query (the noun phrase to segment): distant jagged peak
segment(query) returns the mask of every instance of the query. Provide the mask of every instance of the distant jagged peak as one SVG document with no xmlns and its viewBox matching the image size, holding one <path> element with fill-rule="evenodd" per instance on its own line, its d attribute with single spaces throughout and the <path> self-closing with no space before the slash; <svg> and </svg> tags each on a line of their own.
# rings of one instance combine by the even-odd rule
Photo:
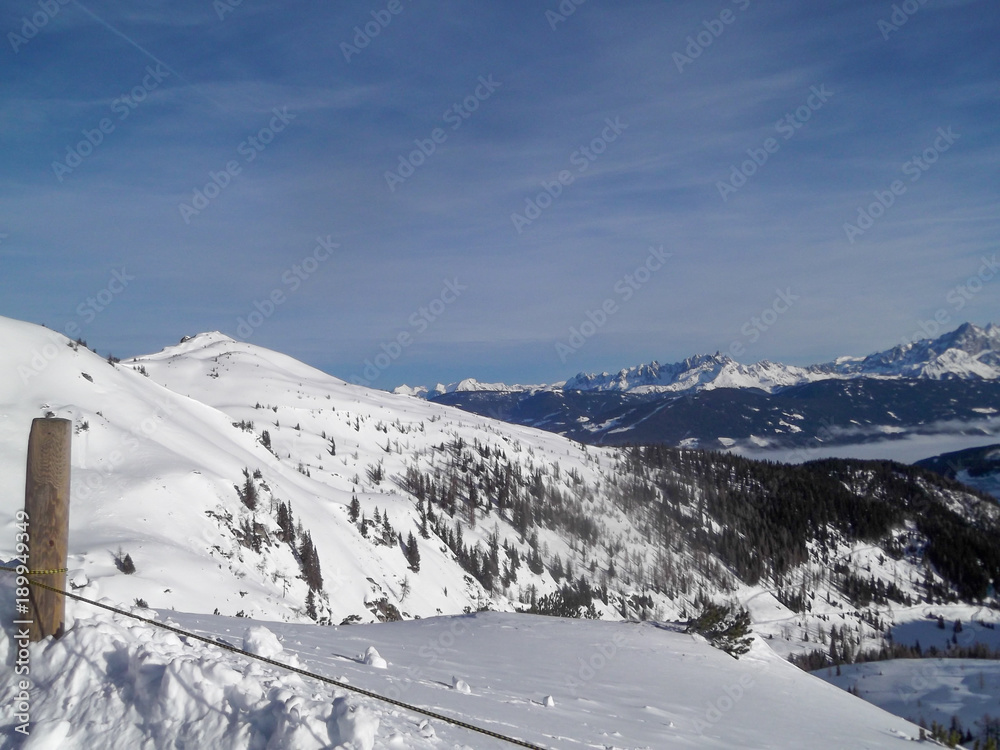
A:
<svg viewBox="0 0 1000 750">
<path fill-rule="evenodd" d="M 613 375 L 580 373 L 566 382 L 564 389 L 584 391 L 671 392 L 708 389 L 717 387 L 756 388 L 767 391 L 811 378 L 804 368 L 776 364 L 766 360 L 750 365 L 742 365 L 727 355 L 717 352 L 713 354 L 699 354 L 673 364 L 661 364 L 657 360 L 620 371 Z"/>
<path fill-rule="evenodd" d="M 488 383 L 479 381 L 475 378 L 468 378 L 446 385 L 438 382 L 432 389 L 425 386 L 410 386 L 405 384 L 395 387 L 392 392 L 396 394 L 428 398 L 455 392 L 521 392 L 548 389 L 554 387 L 547 385 L 510 385 L 502 382 Z"/>
<path fill-rule="evenodd" d="M 664 364 L 657 359 L 613 372 L 605 371 L 598 373 L 579 372 L 563 383 L 530 386 L 480 382 L 472 377 L 446 386 L 439 384 L 434 388 L 401 386 L 394 391 L 429 399 L 445 393 L 478 391 L 511 392 L 534 392 L 539 390 L 592 391 L 643 393 L 680 393 L 723 388 L 753 388 L 771 392 L 787 387 L 820 380 L 863 377 L 945 379 L 1000 379 L 1000 325 L 990 323 L 983 327 L 968 322 L 938 336 L 904 344 L 863 357 L 841 356 L 829 362 L 805 366 L 788 365 L 766 359 L 750 364 L 743 364 L 722 353 L 693 355 L 679 362 Z"/>
<path fill-rule="evenodd" d="M 1000 377 L 1000 327 L 992 323 L 983 328 L 967 321 L 955 329 L 932 338 L 925 338 L 899 345 L 888 350 L 872 354 L 857 363 L 850 363 L 842 368 L 845 372 L 855 375 L 882 375 L 894 377 L 918 377 L 932 379 L 957 378 L 968 379 L 972 378 L 993 379 Z"/>
</svg>

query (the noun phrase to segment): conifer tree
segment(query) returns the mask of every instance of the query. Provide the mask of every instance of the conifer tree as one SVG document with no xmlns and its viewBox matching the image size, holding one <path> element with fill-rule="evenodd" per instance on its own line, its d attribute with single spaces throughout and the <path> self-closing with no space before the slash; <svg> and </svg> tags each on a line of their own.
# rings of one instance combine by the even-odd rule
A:
<svg viewBox="0 0 1000 750">
<path fill-rule="evenodd" d="M 315 597 L 313 589 L 310 588 L 307 594 L 306 601 L 306 613 L 309 618 L 315 621 L 317 618 L 317 614 L 315 602 Z"/>
<path fill-rule="evenodd" d="M 278 503 L 277 514 L 277 523 L 281 532 L 281 540 L 287 543 L 294 545 L 295 539 L 295 528 L 294 521 L 290 505 L 282 501 Z"/>
<path fill-rule="evenodd" d="M 303 577 L 311 590 L 318 591 L 322 589 L 323 585 L 323 581 L 318 554 L 308 531 L 303 533 L 301 545 L 299 550 Z"/>
<path fill-rule="evenodd" d="M 749 613 L 742 609 L 734 614 L 730 606 L 708 602 L 700 615 L 689 623 L 687 632 L 694 632 L 703 635 L 711 644 L 737 659 L 749 651 L 752 642 Z"/>
<path fill-rule="evenodd" d="M 420 569 L 420 554 L 417 542 L 411 530 L 408 536 L 405 546 L 405 556 L 411 570 L 418 573 Z"/>
</svg>

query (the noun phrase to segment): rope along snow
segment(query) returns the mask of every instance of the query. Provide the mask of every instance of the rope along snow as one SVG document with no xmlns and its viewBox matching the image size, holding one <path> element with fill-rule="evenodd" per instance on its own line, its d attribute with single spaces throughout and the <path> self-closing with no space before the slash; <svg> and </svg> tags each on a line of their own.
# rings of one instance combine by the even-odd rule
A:
<svg viewBox="0 0 1000 750">
<path fill-rule="evenodd" d="M 57 568 L 59 569 L 37 570 L 28 570 L 22 573 L 24 575 L 41 575 L 56 574 L 68 572 L 68 568 Z M 0 570 L 8 571 L 17 573 L 17 569 L 5 568 L 0 568 Z"/>
<path fill-rule="evenodd" d="M 200 641 L 268 664 L 289 671 L 377 700 L 459 727 L 530 750 L 547 750 L 541 746 L 491 731 L 475 725 L 354 686 L 261 656 L 253 654 L 229 644 L 206 637 L 105 604 L 91 600 L 76 594 L 33 580 L 29 579 L 30 584 L 97 607 L 131 618 L 185 637 Z M 0 567 L 0 571 L 18 573 L 16 568 Z M 43 574 L 51 572 L 65 572 L 61 571 L 28 571 L 35 574 Z"/>
</svg>

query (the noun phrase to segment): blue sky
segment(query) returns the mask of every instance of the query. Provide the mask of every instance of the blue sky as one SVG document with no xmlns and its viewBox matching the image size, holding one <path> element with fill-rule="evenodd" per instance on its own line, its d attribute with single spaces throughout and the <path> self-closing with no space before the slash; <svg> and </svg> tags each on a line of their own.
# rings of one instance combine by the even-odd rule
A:
<svg viewBox="0 0 1000 750">
<path fill-rule="evenodd" d="M 333 374 L 383 387 L 464 378 L 534 383 L 721 349 L 745 363 L 765 359 L 802 364 L 887 348 L 934 326 L 997 320 L 999 280 L 988 261 L 999 251 L 1000 8 L 989 0 L 880 2 L 568 2 L 503 2 L 190 2 L 17 2 L 0 10 L 0 157 L 0 314 L 77 332 L 100 352 L 124 356 L 158 350 L 185 335 L 212 329 L 287 353 Z"/>
</svg>

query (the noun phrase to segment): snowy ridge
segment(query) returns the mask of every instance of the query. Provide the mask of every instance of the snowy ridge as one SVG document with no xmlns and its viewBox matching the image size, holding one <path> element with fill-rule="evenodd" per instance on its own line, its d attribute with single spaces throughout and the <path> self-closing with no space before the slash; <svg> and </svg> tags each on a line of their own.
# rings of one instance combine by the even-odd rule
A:
<svg viewBox="0 0 1000 750">
<path fill-rule="evenodd" d="M 428 398 L 449 393 L 462 392 L 533 392 L 539 390 L 550 390 L 560 387 L 561 383 L 553 386 L 545 385 L 510 385 L 503 383 L 486 383 L 480 382 L 474 378 L 467 378 L 460 381 L 446 385 L 439 383 L 431 388 L 424 386 L 411 387 L 405 384 L 395 388 L 392 392 L 398 395 L 408 395 L 424 398 Z"/>
<path fill-rule="evenodd" d="M 713 355 L 699 355 L 675 364 L 663 365 L 655 361 L 649 364 L 621 370 L 615 374 L 603 373 L 599 375 L 579 374 L 568 380 L 563 387 L 567 390 L 596 391 L 615 391 L 637 393 L 677 393 L 718 388 L 755 388 L 769 392 L 784 387 L 822 378 L 818 375 L 803 368 L 772 363 L 765 360 L 752 365 L 742 365 L 731 358 L 717 353 Z"/>
<path fill-rule="evenodd" d="M 886 351 L 870 355 L 859 362 L 842 363 L 835 368 L 844 374 L 937 379 L 955 378 L 968 379 L 972 378 L 993 379 L 1000 377 L 1000 326 L 991 323 L 984 328 L 966 322 L 956 329 L 935 339 L 926 339 L 898 346 Z"/>
<path fill-rule="evenodd" d="M 458 391 L 532 392 L 546 390 L 681 394 L 721 388 L 756 389 L 771 393 L 788 387 L 822 380 L 866 377 L 895 379 L 914 378 L 937 380 L 944 379 L 1000 379 L 1000 326 L 991 323 L 984 328 L 967 323 L 935 339 L 928 339 L 902 345 L 863 358 L 842 356 L 828 363 L 801 367 L 763 360 L 746 366 L 721 353 L 696 355 L 677 363 L 663 364 L 656 361 L 620 370 L 616 373 L 579 373 L 563 383 L 529 386 L 479 383 L 472 378 L 447 386 L 439 385 L 434 388 L 401 386 L 395 392 L 429 398 Z"/>
</svg>

